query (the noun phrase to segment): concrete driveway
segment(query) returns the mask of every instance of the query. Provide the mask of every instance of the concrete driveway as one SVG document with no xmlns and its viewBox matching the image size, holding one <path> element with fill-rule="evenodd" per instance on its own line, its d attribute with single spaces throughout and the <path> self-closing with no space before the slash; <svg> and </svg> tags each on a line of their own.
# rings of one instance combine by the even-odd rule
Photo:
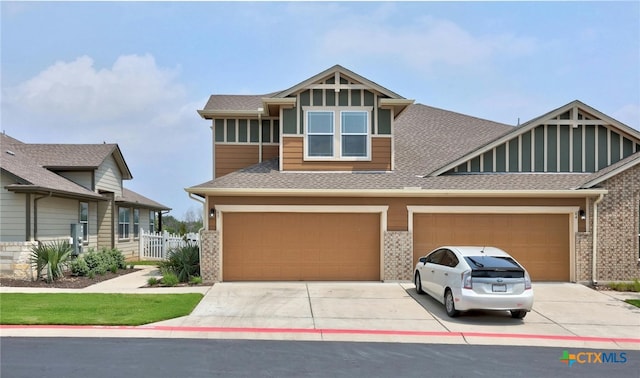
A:
<svg viewBox="0 0 640 378">
<path fill-rule="evenodd" d="M 640 309 L 624 303 L 618 293 L 595 291 L 582 285 L 566 283 L 534 283 L 535 299 L 534 308 L 524 320 L 512 319 L 508 312 L 494 312 L 474 311 L 452 319 L 447 316 L 442 305 L 427 295 L 418 295 L 412 283 L 368 283 L 277 282 L 273 283 L 216 283 L 190 316 L 154 324 L 160 326 L 193 327 L 206 331 L 206 337 L 229 337 L 229 329 L 235 333 L 233 337 L 317 340 L 397 341 L 488 344 L 505 343 L 516 345 L 581 346 L 633 349 L 640 349 Z M 635 292 L 632 297 L 640 298 Z"/>
</svg>

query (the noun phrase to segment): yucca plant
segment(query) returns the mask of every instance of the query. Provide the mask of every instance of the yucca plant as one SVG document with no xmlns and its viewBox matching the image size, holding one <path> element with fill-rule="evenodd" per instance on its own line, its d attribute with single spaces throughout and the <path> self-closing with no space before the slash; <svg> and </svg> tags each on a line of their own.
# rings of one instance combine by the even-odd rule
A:
<svg viewBox="0 0 640 378">
<path fill-rule="evenodd" d="M 63 276 L 64 274 L 64 270 L 71 257 L 72 248 L 69 242 L 65 240 L 63 241 L 56 241 L 48 243 L 38 243 L 38 245 L 32 248 L 30 260 L 33 267 L 35 267 L 38 280 L 43 278 L 43 271 L 47 270 L 45 280 L 49 283 Z"/>
<path fill-rule="evenodd" d="M 199 250 L 198 246 L 187 245 L 170 251 L 166 261 L 162 261 L 159 265 L 161 270 L 170 271 L 176 274 L 180 282 L 188 282 L 191 277 L 200 275 L 199 254 Z"/>
</svg>

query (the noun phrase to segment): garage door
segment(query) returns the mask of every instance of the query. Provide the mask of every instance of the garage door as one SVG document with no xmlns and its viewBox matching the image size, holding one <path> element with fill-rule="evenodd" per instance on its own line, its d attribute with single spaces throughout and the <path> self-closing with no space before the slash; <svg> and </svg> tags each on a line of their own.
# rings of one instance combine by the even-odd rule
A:
<svg viewBox="0 0 640 378">
<path fill-rule="evenodd" d="M 420 256 L 442 245 L 484 245 L 495 246 L 506 251 L 517 259 L 529 272 L 534 281 L 568 281 L 570 277 L 570 257 L 569 226 L 570 218 L 568 214 L 414 214 L 414 264 Z"/>
<path fill-rule="evenodd" d="M 380 280 L 380 214 L 376 213 L 330 213 L 236 213 L 228 212 L 223 215 L 223 281 L 298 280 Z"/>
</svg>

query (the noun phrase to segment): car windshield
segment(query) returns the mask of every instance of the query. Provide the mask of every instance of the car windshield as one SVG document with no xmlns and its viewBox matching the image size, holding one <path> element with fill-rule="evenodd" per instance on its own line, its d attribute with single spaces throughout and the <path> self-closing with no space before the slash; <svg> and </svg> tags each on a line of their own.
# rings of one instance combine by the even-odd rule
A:
<svg viewBox="0 0 640 378">
<path fill-rule="evenodd" d="M 520 270 L 522 269 L 513 259 L 509 257 L 493 256 L 485 256 L 465 256 L 465 259 L 472 268 L 473 269 L 488 269 L 511 270 Z"/>
</svg>

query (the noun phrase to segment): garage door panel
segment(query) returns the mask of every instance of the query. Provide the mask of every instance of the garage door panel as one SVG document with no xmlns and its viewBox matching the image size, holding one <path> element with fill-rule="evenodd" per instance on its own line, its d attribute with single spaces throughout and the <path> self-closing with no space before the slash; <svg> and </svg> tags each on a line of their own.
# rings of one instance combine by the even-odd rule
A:
<svg viewBox="0 0 640 378">
<path fill-rule="evenodd" d="M 324 213 L 224 213 L 223 218 L 223 277 L 224 281 L 243 280 L 380 280 L 380 217 L 379 213 L 346 214 Z"/>
<path fill-rule="evenodd" d="M 442 245 L 463 245 L 494 246 L 505 250 L 517 259 L 529 272 L 534 280 L 568 281 L 570 276 L 569 226 L 570 218 L 568 214 L 414 214 L 414 264 L 420 256 Z"/>
</svg>

